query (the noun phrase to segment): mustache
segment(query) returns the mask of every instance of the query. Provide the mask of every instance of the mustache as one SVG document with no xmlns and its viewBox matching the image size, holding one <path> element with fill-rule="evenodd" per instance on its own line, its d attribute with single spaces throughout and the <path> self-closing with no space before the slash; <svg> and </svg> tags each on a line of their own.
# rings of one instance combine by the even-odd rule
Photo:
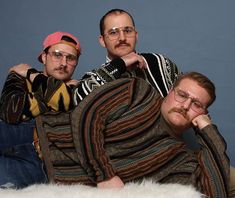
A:
<svg viewBox="0 0 235 198">
<path fill-rule="evenodd" d="M 131 45 L 125 42 L 126 41 L 121 41 L 114 47 L 116 48 L 121 46 L 122 45 L 130 46 Z"/>
<path fill-rule="evenodd" d="M 189 120 L 189 118 L 187 114 L 187 111 L 185 109 L 181 108 L 172 107 L 174 108 L 170 109 L 168 113 L 176 112 L 180 114 L 187 120 Z"/>
<path fill-rule="evenodd" d="M 56 67 L 55 70 L 58 71 L 62 71 L 67 72 L 66 69 L 66 67 L 62 66 L 58 66 L 60 67 Z"/>
</svg>

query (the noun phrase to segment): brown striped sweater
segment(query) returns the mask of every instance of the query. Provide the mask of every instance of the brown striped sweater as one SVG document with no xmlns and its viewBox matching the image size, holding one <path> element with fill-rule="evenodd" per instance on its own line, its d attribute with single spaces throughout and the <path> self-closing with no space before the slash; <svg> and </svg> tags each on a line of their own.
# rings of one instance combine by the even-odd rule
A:
<svg viewBox="0 0 235 198">
<path fill-rule="evenodd" d="M 192 184 L 199 190 L 210 197 L 217 198 L 227 197 L 229 176 L 229 160 L 226 154 L 226 144 L 215 125 L 209 125 L 201 130 L 197 130 L 196 136 L 201 149 L 196 152 L 189 150 L 184 142 L 180 139 L 173 136 L 170 128 L 165 122 L 160 113 L 160 106 L 163 99 L 158 92 L 150 85 L 141 79 L 131 78 L 127 79 L 122 79 L 111 82 L 95 90 L 82 101 L 71 113 L 61 114 L 57 116 L 57 124 L 54 117 L 49 115 L 44 115 L 37 118 L 37 125 L 48 174 L 50 181 L 66 183 L 80 183 L 94 185 L 98 182 L 110 179 L 116 174 L 125 182 L 146 178 L 150 178 L 157 182 L 166 183 L 173 183 Z M 66 121 L 71 121 L 70 125 L 62 126 Z"/>
</svg>

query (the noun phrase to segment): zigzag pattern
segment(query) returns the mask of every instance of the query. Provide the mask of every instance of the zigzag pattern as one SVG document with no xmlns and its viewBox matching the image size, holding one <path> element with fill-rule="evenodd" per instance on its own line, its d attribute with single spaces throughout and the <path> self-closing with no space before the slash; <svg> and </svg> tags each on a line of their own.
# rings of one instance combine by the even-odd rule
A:
<svg viewBox="0 0 235 198">
<path fill-rule="evenodd" d="M 74 97 L 73 99 L 75 104 L 78 105 L 78 103 L 82 100 L 91 92 L 98 87 L 99 87 L 104 84 L 104 81 L 97 75 L 93 73 L 90 77 L 85 80 L 84 81 L 84 82 L 81 87 L 77 87 L 74 92 Z"/>
</svg>

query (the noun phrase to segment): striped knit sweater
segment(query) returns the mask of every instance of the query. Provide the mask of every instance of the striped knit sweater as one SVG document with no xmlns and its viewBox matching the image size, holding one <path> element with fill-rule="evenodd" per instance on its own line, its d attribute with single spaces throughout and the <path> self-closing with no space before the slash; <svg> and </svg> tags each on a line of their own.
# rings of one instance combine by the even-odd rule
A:
<svg viewBox="0 0 235 198">
<path fill-rule="evenodd" d="M 170 60 L 162 55 L 153 53 L 151 54 L 141 54 L 144 58 L 147 64 L 147 68 L 145 71 L 138 69 L 132 72 L 127 72 L 124 61 L 120 58 L 114 60 L 106 64 L 99 68 L 87 73 L 79 83 L 75 86 L 67 86 L 63 81 L 57 80 L 52 77 L 47 77 L 42 74 L 38 75 L 32 83 L 18 75 L 14 73 L 10 73 L 4 85 L 1 96 L 0 105 L 0 118 L 9 123 L 18 123 L 22 121 L 28 120 L 48 111 L 67 111 L 72 109 L 79 104 L 80 101 L 96 88 L 106 83 L 122 77 L 138 76 L 138 77 L 143 78 L 150 83 L 160 92 L 162 96 L 165 96 L 174 82 L 180 72 L 175 64 Z"/>
<path fill-rule="evenodd" d="M 210 197 L 216 198 L 227 197 L 229 176 L 229 162 L 226 152 L 226 144 L 215 125 L 210 125 L 202 129 L 197 131 L 196 136 L 201 147 L 197 153 L 188 149 L 183 141 L 173 136 L 170 128 L 165 122 L 160 113 L 160 106 L 162 102 L 162 98 L 157 91 L 145 81 L 130 78 L 128 79 L 121 79 L 107 84 L 95 90 L 88 96 L 69 114 L 63 114 L 58 116 L 59 127 L 55 128 L 54 116 L 46 115 L 37 118 L 37 124 L 44 154 L 48 174 L 50 181 L 66 183 L 80 183 L 94 185 L 98 182 L 110 179 L 116 174 L 125 182 L 142 179 L 149 177 L 157 182 L 168 183 L 175 182 L 185 184 L 192 184 L 199 190 Z M 61 127 L 66 120 L 71 120 L 71 125 L 65 127 Z"/>
</svg>

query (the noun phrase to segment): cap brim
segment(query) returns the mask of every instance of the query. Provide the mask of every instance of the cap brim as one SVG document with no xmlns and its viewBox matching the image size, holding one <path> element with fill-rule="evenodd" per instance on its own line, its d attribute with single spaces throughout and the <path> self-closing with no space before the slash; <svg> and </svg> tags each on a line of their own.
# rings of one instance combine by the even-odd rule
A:
<svg viewBox="0 0 235 198">
<path fill-rule="evenodd" d="M 38 57 L 38 61 L 42 63 L 43 63 L 42 58 L 42 52 Z"/>
</svg>

